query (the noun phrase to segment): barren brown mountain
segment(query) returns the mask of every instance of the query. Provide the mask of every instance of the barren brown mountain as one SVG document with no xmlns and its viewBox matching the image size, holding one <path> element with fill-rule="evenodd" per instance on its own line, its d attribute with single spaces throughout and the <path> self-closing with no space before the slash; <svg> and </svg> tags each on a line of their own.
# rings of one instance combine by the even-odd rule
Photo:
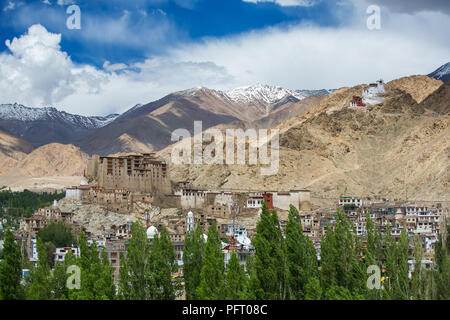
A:
<svg viewBox="0 0 450 320">
<path fill-rule="evenodd" d="M 31 152 L 33 150 L 33 146 L 28 142 L 23 140 L 3 131 L 0 131 L 0 175 L 4 174 L 16 165 L 18 161 L 19 161 L 25 157 L 27 153 Z"/>
<path fill-rule="evenodd" d="M 326 97 L 322 95 L 318 95 L 314 96 L 311 96 L 296 102 L 287 103 L 275 111 L 274 111 L 268 115 L 253 121 L 235 121 L 225 124 L 221 124 L 215 127 L 220 129 L 233 128 L 237 128 L 246 129 L 250 128 L 255 129 L 267 129 L 275 127 L 283 123 L 300 115 L 305 113 L 319 103 L 319 102 Z"/>
<path fill-rule="evenodd" d="M 203 130 L 214 126 L 235 122 L 239 127 L 244 123 L 258 120 L 265 117 L 261 124 L 270 125 L 271 121 L 278 123 L 286 119 L 291 115 L 295 116 L 304 109 L 308 107 L 308 103 L 296 105 L 300 100 L 293 96 L 287 95 L 279 100 L 269 101 L 266 96 L 258 97 L 250 97 L 246 100 L 233 100 L 223 92 L 205 88 L 197 88 L 173 93 L 157 101 L 131 109 L 119 117 L 110 124 L 100 129 L 77 143 L 85 152 L 104 155 L 122 152 L 145 152 L 161 150 L 171 144 L 171 133 L 179 128 L 187 129 L 192 135 L 194 121 L 202 121 Z M 260 88 L 278 88 L 261 86 Z M 315 101 L 313 97 L 307 101 Z M 271 118 L 272 113 L 276 115 Z"/>
<path fill-rule="evenodd" d="M 15 173 L 19 172 L 25 175 L 33 176 L 82 176 L 86 167 L 87 155 L 78 148 L 72 145 L 67 145 L 56 143 L 45 145 L 34 150 L 23 159 L 19 161 L 14 169 Z"/>
<path fill-rule="evenodd" d="M 182 92 L 170 95 L 164 98 L 125 113 L 113 122 L 77 143 L 85 152 L 104 155 L 122 152 L 147 152 L 161 149 L 172 143 L 171 134 L 175 129 L 184 128 L 192 132 L 194 120 L 202 121 L 204 129 L 218 124 L 230 122 L 239 119 L 229 114 L 216 113 L 222 109 L 223 101 L 210 95 L 200 92 L 196 96 Z M 204 104 L 217 108 L 212 111 L 205 108 Z"/>
<path fill-rule="evenodd" d="M 450 111 L 450 98 L 449 100 L 450 92 L 450 79 L 436 90 L 436 91 L 431 94 L 421 102 L 422 106 L 427 109 L 441 114 L 448 114 Z"/>
<path fill-rule="evenodd" d="M 392 81 L 386 84 L 386 89 L 388 92 L 392 89 L 399 89 L 405 92 L 410 94 L 417 103 L 421 102 L 432 93 L 440 87 L 444 83 L 440 80 L 437 80 L 424 75 L 416 75 L 414 76 L 404 77 Z"/>
<path fill-rule="evenodd" d="M 439 200 L 448 200 L 450 178 L 448 169 L 450 145 L 449 115 L 433 115 L 413 98 L 412 94 L 419 100 L 431 91 L 428 86 L 420 86 L 416 89 L 411 89 L 417 81 L 417 77 L 409 77 L 401 80 L 401 88 L 408 88 L 409 93 L 396 87 L 396 82 L 390 83 L 383 103 L 374 107 L 368 113 L 347 109 L 348 104 L 353 95 L 361 95 L 361 91 L 365 86 L 341 89 L 320 101 L 317 105 L 298 117 L 278 126 L 283 129 L 280 138 L 280 167 L 278 173 L 272 176 L 261 176 L 259 166 L 222 165 L 202 166 L 172 165 L 170 171 L 173 180 L 190 180 L 197 186 L 203 186 L 246 189 L 280 189 L 285 190 L 303 188 L 311 189 L 315 196 L 334 197 L 344 194 L 351 194 L 363 196 L 385 196 L 394 199 Z M 443 101 L 450 99 L 447 90 L 435 94 Z M 172 146 L 159 153 L 169 161 Z"/>
<path fill-rule="evenodd" d="M 413 76 L 392 81 L 386 85 L 387 92 L 382 103 L 370 107 L 369 113 L 347 109 L 352 96 L 361 94 L 366 85 L 340 89 L 327 97 L 315 97 L 274 107 L 267 118 L 260 109 L 259 116 L 253 121 L 244 120 L 247 116 L 237 117 L 236 111 L 219 104 L 208 111 L 208 105 L 214 101 L 214 93 L 201 89 L 199 93 L 185 92 L 174 100 L 168 98 L 127 112 L 110 125 L 100 130 L 100 136 L 84 142 L 96 153 L 145 152 L 157 149 L 154 144 L 162 134 L 167 134 L 173 129 L 195 120 L 202 120 L 207 123 L 202 129 L 215 126 L 222 129 L 235 126 L 263 128 L 274 126 L 280 129 L 280 157 L 278 174 L 270 176 L 260 176 L 260 166 L 238 165 L 170 165 L 170 178 L 175 181 L 190 180 L 195 186 L 253 190 L 260 189 L 272 189 L 285 190 L 303 188 L 311 189 L 315 196 L 331 198 L 344 194 L 351 194 L 363 196 L 385 196 L 393 199 L 448 200 L 450 179 L 448 167 L 450 150 L 449 111 L 450 91 L 449 84 L 425 77 Z M 34 180 L 49 177 L 82 176 L 87 155 L 72 145 L 50 144 L 37 149 L 27 155 L 31 148 L 16 138 L 4 134 L 3 150 L 12 150 L 3 160 L 8 172 L 0 177 L 0 185 L 8 178 L 18 181 L 24 176 Z M 171 150 L 183 141 L 159 151 L 160 156 L 171 163 Z M 10 157 L 13 151 L 22 156 L 14 158 Z M 156 147 L 160 148 L 171 141 L 164 141 Z M 23 145 L 18 152 L 16 145 Z M 68 180 L 62 184 L 73 183 Z"/>
<path fill-rule="evenodd" d="M 37 148 L 28 154 L 24 154 L 17 160 L 8 167 L 3 167 L 4 171 L 0 176 L 0 185 L 6 185 L 19 190 L 26 188 L 31 189 L 61 189 L 68 186 L 74 185 L 78 185 L 86 167 L 87 155 L 78 148 L 72 145 L 66 145 L 57 143 L 53 143 Z"/>
</svg>

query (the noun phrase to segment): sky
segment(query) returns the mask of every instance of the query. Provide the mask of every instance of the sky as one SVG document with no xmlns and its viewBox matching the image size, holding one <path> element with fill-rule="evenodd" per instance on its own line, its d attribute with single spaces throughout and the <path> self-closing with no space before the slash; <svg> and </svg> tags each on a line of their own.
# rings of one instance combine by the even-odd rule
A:
<svg viewBox="0 0 450 320">
<path fill-rule="evenodd" d="M 37 0 L 33 1 L 11 0 L 0 0 L 0 103 L 18 103 L 34 107 L 53 106 L 68 112 L 86 115 L 103 115 L 122 112 L 139 103 L 148 103 L 172 92 L 200 86 L 221 90 L 259 83 L 284 87 L 290 89 L 309 89 L 336 88 L 372 82 L 380 78 L 386 81 L 415 74 L 428 74 L 450 60 L 450 41 L 447 33 L 450 28 L 450 1 L 444 0 L 213 0 L 87 0 Z M 379 28 L 369 28 L 367 20 L 374 21 L 374 4 L 379 10 Z M 80 21 L 79 28 L 69 28 L 68 21 Z"/>
</svg>

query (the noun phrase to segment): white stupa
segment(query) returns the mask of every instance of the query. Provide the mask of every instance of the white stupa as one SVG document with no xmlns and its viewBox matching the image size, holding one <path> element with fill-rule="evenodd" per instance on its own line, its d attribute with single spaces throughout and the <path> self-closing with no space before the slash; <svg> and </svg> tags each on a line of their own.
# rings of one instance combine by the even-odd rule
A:
<svg viewBox="0 0 450 320">
<path fill-rule="evenodd" d="M 149 239 L 153 239 L 158 233 L 158 231 L 156 227 L 154 226 L 150 226 L 147 230 L 147 238 Z"/>
<path fill-rule="evenodd" d="M 80 186 L 88 186 L 89 184 L 87 179 L 85 178 L 87 177 L 82 177 L 80 184 Z"/>
</svg>

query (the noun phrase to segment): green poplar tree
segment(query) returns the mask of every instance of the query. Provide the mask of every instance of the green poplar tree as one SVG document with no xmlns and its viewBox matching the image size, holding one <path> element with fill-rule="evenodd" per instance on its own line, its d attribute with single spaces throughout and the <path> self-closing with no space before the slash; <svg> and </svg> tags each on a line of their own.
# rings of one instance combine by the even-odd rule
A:
<svg viewBox="0 0 450 320">
<path fill-rule="evenodd" d="M 321 243 L 321 280 L 322 290 L 325 294 L 325 298 L 336 294 L 340 297 L 347 297 L 347 291 L 352 293 L 355 298 L 361 298 L 367 293 L 366 282 L 367 278 L 366 269 L 362 257 L 362 244 L 360 240 L 357 236 L 354 228 L 350 223 L 342 210 L 338 209 L 334 229 L 328 224 L 326 234 Z M 327 292 L 330 287 L 331 291 Z"/>
<path fill-rule="evenodd" d="M 51 290 L 51 284 L 52 280 L 51 273 L 47 257 L 48 253 L 48 249 L 47 245 L 43 243 L 42 239 L 38 236 L 37 243 L 38 261 L 31 271 L 31 285 L 29 288 L 27 295 L 27 299 L 34 300 L 48 300 L 52 297 Z"/>
<path fill-rule="evenodd" d="M 203 236 L 203 231 L 202 226 L 198 225 L 195 230 L 187 233 L 185 239 L 185 246 L 183 252 L 183 272 L 187 299 L 196 299 L 196 290 L 200 284 L 201 276 L 201 272 L 204 252 L 205 242 Z"/>
<path fill-rule="evenodd" d="M 97 247 L 94 241 L 90 247 L 86 237 L 82 232 L 79 240 L 80 246 L 80 259 L 79 259 L 81 270 L 81 288 L 78 294 L 77 299 L 84 300 L 95 300 L 95 291 L 94 287 L 95 281 L 99 274 L 99 270 L 98 266 L 100 263 L 98 253 L 93 251 L 97 251 Z"/>
<path fill-rule="evenodd" d="M 75 257 L 72 251 L 68 251 L 64 258 L 64 262 L 63 264 L 64 270 L 66 277 L 66 287 L 67 285 L 67 280 L 71 274 L 67 273 L 69 267 L 72 266 L 79 266 L 80 262 L 79 263 L 79 258 Z M 71 300 L 73 299 L 77 299 L 80 290 L 76 289 L 67 289 L 67 299 Z"/>
<path fill-rule="evenodd" d="M 20 246 L 15 242 L 14 235 L 10 230 L 5 230 L 4 247 L 2 252 L 3 256 L 3 260 L 0 264 L 0 298 L 6 300 L 14 300 L 22 298 L 21 293 L 21 284 L 20 284 L 22 277 Z"/>
<path fill-rule="evenodd" d="M 64 300 L 68 298 L 68 293 L 67 282 L 68 276 L 65 269 L 64 265 L 65 264 L 60 262 L 56 262 L 54 270 L 52 276 L 51 288 L 52 294 L 52 299 L 59 300 Z"/>
<path fill-rule="evenodd" d="M 437 266 L 437 272 L 435 273 L 436 293 L 436 298 L 440 300 L 450 300 L 450 259 L 448 250 L 449 244 L 449 234 L 447 233 L 446 245 L 444 242 L 441 234 L 439 235 L 439 239 L 435 246 L 435 259 Z"/>
<path fill-rule="evenodd" d="M 366 218 L 366 228 L 367 232 L 366 239 L 366 248 L 364 252 L 365 262 L 367 267 L 371 265 L 376 265 L 380 266 L 381 260 L 381 254 L 382 250 L 381 241 L 381 236 L 379 228 L 374 225 L 374 223 L 370 217 L 370 215 L 367 211 Z"/>
<path fill-rule="evenodd" d="M 118 295 L 118 299 L 125 300 L 130 300 L 132 295 L 131 290 L 132 290 L 130 280 L 129 269 L 128 265 L 127 260 L 123 252 L 120 252 L 120 265 L 119 274 Z"/>
<path fill-rule="evenodd" d="M 103 300 L 111 300 L 115 299 L 116 294 L 116 290 L 114 278 L 113 273 L 113 269 L 110 261 L 109 261 L 107 253 L 104 248 L 102 251 L 102 255 L 101 264 L 98 260 L 99 266 L 97 269 L 99 270 L 99 275 L 95 281 L 94 287 L 95 291 L 95 295 L 96 299 Z"/>
<path fill-rule="evenodd" d="M 178 281 L 172 280 L 172 276 L 177 270 L 176 254 L 173 246 L 170 240 L 170 237 L 165 227 L 163 227 L 158 238 L 157 236 L 153 239 L 149 256 L 149 267 L 150 277 L 152 281 L 151 299 L 156 300 L 174 300 L 176 296 L 176 291 L 179 287 Z"/>
<path fill-rule="evenodd" d="M 334 285 L 341 286 L 345 288 L 350 285 L 349 276 L 354 266 L 354 260 L 357 258 L 355 250 L 355 236 L 342 210 L 338 210 L 336 218 L 336 222 L 333 229 L 330 225 L 327 228 L 326 235 L 322 241 L 321 254 L 323 281 L 323 287 L 328 287 Z"/>
<path fill-rule="evenodd" d="M 409 241 L 404 228 L 403 229 L 397 244 L 391 233 L 390 225 L 388 224 L 386 234 L 386 248 L 385 252 L 386 260 L 386 266 L 388 277 L 388 292 L 391 299 L 401 300 L 402 299 L 410 299 L 409 281 L 408 274 Z"/>
<path fill-rule="evenodd" d="M 207 300 L 217 300 L 225 298 L 224 289 L 224 259 L 223 257 L 221 243 L 215 222 L 213 222 L 208 231 L 208 238 L 206 243 L 202 268 L 201 273 L 201 279 L 199 287 L 197 289 L 197 298 Z"/>
<path fill-rule="evenodd" d="M 322 290 L 320 285 L 320 281 L 316 278 L 309 278 L 308 282 L 305 287 L 305 300 L 321 300 Z"/>
<path fill-rule="evenodd" d="M 127 247 L 127 257 L 120 262 L 127 267 L 120 274 L 120 284 L 121 296 L 127 298 L 134 300 L 148 300 L 150 296 L 150 289 L 152 284 L 152 280 L 149 276 L 149 272 L 148 259 L 150 251 L 146 231 L 140 221 L 135 221 L 131 226 L 132 237 Z"/>
<path fill-rule="evenodd" d="M 399 271 L 398 275 L 399 289 L 402 295 L 406 299 L 411 299 L 410 290 L 410 281 L 408 276 L 409 270 L 408 260 L 409 256 L 409 240 L 405 228 L 403 228 L 399 239 L 398 248 L 398 261 L 399 267 L 398 271 Z M 419 268 L 421 268 L 421 260 L 419 263 Z"/>
<path fill-rule="evenodd" d="M 254 298 L 259 299 L 270 299 L 268 300 L 284 299 L 286 295 L 286 276 L 287 272 L 286 261 L 284 250 L 284 240 L 282 236 L 281 229 L 277 215 L 274 210 L 271 214 L 267 205 L 263 202 L 260 220 L 257 225 L 257 231 L 254 240 L 255 251 L 254 272 L 251 277 L 250 286 Z"/>
<path fill-rule="evenodd" d="M 235 252 L 233 252 L 228 262 L 226 270 L 226 278 L 225 282 L 226 290 L 226 299 L 233 300 L 237 300 L 246 298 L 246 292 L 247 278 L 245 274 L 244 270 L 242 266 L 240 266 L 239 261 Z"/>
<path fill-rule="evenodd" d="M 288 284 L 289 288 L 288 292 L 290 299 L 303 299 L 305 294 L 305 288 L 310 278 L 318 278 L 318 264 L 316 255 L 316 251 L 312 242 L 303 232 L 301 223 L 301 219 L 297 209 L 291 205 L 286 226 L 286 237 L 285 241 L 286 245 L 286 256 L 288 268 Z"/>
</svg>

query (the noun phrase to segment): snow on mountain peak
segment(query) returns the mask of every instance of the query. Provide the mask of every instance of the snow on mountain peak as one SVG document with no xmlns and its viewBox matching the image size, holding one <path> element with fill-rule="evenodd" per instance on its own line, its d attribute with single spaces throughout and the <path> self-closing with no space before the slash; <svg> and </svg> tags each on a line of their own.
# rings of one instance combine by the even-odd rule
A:
<svg viewBox="0 0 450 320">
<path fill-rule="evenodd" d="M 118 115 L 115 114 L 104 117 L 98 116 L 84 116 L 71 114 L 64 111 L 58 111 L 55 107 L 32 108 L 15 103 L 13 104 L 0 104 L 0 120 L 7 120 L 33 121 L 44 120 L 59 120 L 71 124 L 91 129 L 92 128 L 99 128 L 105 126 L 114 120 Z"/>
<path fill-rule="evenodd" d="M 262 101 L 268 104 L 275 103 L 289 96 L 293 96 L 299 100 L 303 99 L 306 97 L 295 91 L 276 86 L 273 86 L 258 84 L 255 85 L 245 86 L 226 91 L 224 93 L 229 99 L 235 102 L 244 103 L 248 103 L 256 100 L 258 101 Z"/>
<path fill-rule="evenodd" d="M 449 78 L 450 80 L 450 62 L 448 62 L 440 67 L 436 70 L 428 75 L 430 77 L 434 78 L 438 80 L 447 81 Z"/>
</svg>

